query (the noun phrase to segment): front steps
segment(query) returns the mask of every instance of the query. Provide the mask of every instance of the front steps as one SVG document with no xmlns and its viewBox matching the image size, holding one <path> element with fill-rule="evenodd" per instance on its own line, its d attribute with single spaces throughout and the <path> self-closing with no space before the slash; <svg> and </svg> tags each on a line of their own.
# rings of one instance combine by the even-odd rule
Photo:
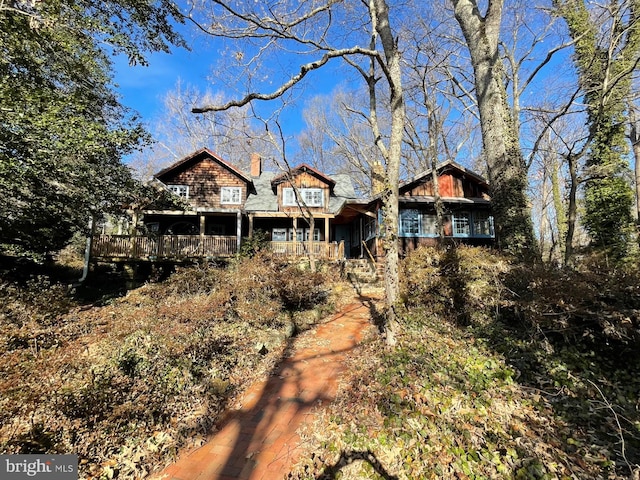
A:
<svg viewBox="0 0 640 480">
<path fill-rule="evenodd" d="M 359 283 L 375 283 L 384 278 L 384 263 L 379 261 L 375 263 L 369 259 L 346 259 L 343 269 L 343 275 L 351 281 Z"/>
</svg>

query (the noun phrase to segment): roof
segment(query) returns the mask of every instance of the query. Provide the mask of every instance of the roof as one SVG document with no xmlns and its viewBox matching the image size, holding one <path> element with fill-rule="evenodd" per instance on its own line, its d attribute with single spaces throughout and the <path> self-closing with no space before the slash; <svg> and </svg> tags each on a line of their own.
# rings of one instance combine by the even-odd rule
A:
<svg viewBox="0 0 640 480">
<path fill-rule="evenodd" d="M 295 176 L 303 172 L 309 173 L 318 178 L 322 180 L 333 188 L 335 185 L 335 181 L 331 178 L 320 172 L 312 167 L 304 163 L 292 168 L 289 172 L 285 172 L 272 178 L 271 182 L 274 186 L 287 180 L 288 180 L 289 176 Z"/>
<path fill-rule="evenodd" d="M 218 155 L 207 148 L 203 148 L 179 160 L 173 164 L 155 174 L 153 178 L 160 180 L 169 173 L 182 168 L 185 169 L 207 157 L 215 161 L 230 171 L 248 184 L 252 183 L 251 178 L 235 166 L 224 160 Z"/>
</svg>

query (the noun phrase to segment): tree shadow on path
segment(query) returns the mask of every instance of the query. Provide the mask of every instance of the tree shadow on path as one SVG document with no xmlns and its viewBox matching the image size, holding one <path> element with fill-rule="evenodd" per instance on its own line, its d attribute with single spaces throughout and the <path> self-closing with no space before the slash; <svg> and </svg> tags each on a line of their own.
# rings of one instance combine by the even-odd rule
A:
<svg viewBox="0 0 640 480">
<path fill-rule="evenodd" d="M 338 378 L 343 371 L 344 358 L 356 348 L 361 338 L 361 333 L 369 323 L 371 306 L 363 302 L 349 304 L 327 322 L 296 338 L 291 338 L 280 360 L 267 379 L 251 386 L 241 397 L 242 405 L 236 411 L 229 411 L 220 424 L 220 429 L 207 444 L 165 469 L 160 478 L 185 480 L 192 479 L 222 480 L 237 479 L 271 479 L 284 477 L 297 458 L 296 450 L 300 447 L 301 440 L 296 432 L 297 428 L 313 414 L 313 409 L 333 401 L 338 389 Z"/>
</svg>

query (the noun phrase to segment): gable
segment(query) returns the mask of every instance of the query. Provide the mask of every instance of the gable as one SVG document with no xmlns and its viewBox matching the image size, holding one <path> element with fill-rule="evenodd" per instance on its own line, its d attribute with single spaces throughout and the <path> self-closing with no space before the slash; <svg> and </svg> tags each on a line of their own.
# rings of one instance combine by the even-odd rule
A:
<svg viewBox="0 0 640 480">
<path fill-rule="evenodd" d="M 204 167 L 196 168 L 195 174 L 203 174 L 208 170 L 214 172 L 223 172 L 236 177 L 243 182 L 249 184 L 251 183 L 251 179 L 238 168 L 223 159 L 207 148 L 203 148 L 185 157 L 154 175 L 155 178 L 166 184 L 175 178 L 180 177 L 185 178 L 185 172 L 192 170 L 201 163 L 205 163 Z M 187 172 L 186 176 L 190 175 Z"/>
<path fill-rule="evenodd" d="M 275 177 L 271 180 L 272 186 L 275 189 L 279 187 L 281 183 L 286 183 L 290 186 L 292 184 L 299 188 L 329 188 L 330 190 L 334 187 L 336 182 L 327 176 L 306 164 L 302 164 L 288 171 Z"/>
<path fill-rule="evenodd" d="M 193 207 L 200 208 L 226 209 L 231 208 L 236 209 L 244 205 L 248 195 L 254 191 L 253 183 L 239 170 L 234 166 L 226 162 L 207 149 L 202 149 L 189 156 L 184 158 L 155 175 L 156 179 L 160 181 L 171 190 L 185 198 Z"/>
<path fill-rule="evenodd" d="M 489 200 L 489 185 L 482 177 L 452 162 L 445 162 L 438 167 L 438 178 L 439 192 L 441 197 L 452 198 L 477 198 Z M 401 197 L 431 197 L 435 196 L 435 192 L 431 169 L 417 176 L 400 186 L 399 192 Z"/>
</svg>

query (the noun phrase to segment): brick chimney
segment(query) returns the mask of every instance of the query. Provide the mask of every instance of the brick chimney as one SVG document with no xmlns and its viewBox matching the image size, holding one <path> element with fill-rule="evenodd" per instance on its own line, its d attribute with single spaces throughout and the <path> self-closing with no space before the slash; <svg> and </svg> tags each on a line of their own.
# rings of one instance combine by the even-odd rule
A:
<svg viewBox="0 0 640 480">
<path fill-rule="evenodd" d="M 262 160 L 260 154 L 256 153 L 252 153 L 250 157 L 251 161 L 251 168 L 250 173 L 252 177 L 256 177 L 256 178 L 260 176 L 262 172 Z"/>
</svg>

